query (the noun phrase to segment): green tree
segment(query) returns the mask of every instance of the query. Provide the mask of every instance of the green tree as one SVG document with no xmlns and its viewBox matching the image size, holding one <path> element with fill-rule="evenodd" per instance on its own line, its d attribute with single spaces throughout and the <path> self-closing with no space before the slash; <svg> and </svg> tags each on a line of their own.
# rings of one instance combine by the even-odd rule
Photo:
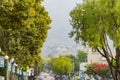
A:
<svg viewBox="0 0 120 80">
<path fill-rule="evenodd" d="M 42 0 L 1 0 L 0 3 L 0 47 L 4 53 L 5 53 L 11 57 L 14 57 L 16 62 L 20 65 L 18 66 L 30 66 L 34 65 L 38 66 L 40 65 L 42 60 L 39 53 L 41 52 L 41 47 L 42 47 L 45 40 L 47 36 L 47 32 L 50 28 L 49 25 L 51 21 L 49 15 L 48 17 L 48 12 L 46 12 L 44 7 L 41 4 Z"/>
<path fill-rule="evenodd" d="M 66 55 L 68 56 L 64 56 L 70 58 L 71 61 L 73 66 L 73 72 L 79 72 L 79 62 L 78 58 L 72 55 Z"/>
<path fill-rule="evenodd" d="M 52 70 L 52 63 L 54 59 L 55 58 L 44 58 L 44 67 L 45 69 Z"/>
<path fill-rule="evenodd" d="M 87 53 L 83 51 L 78 50 L 78 52 L 77 56 L 79 60 L 80 64 L 82 62 L 86 62 L 87 60 Z"/>
<path fill-rule="evenodd" d="M 91 77 L 91 76 L 95 76 L 95 73 L 93 69 L 94 69 L 94 67 L 98 64 L 96 63 L 93 63 L 89 64 L 85 67 L 88 69 L 84 72 Z"/>
<path fill-rule="evenodd" d="M 71 59 L 73 66 L 74 69 L 72 70 L 75 72 L 79 72 L 79 69 L 80 63 L 88 61 L 87 60 L 87 53 L 83 51 L 78 50 L 78 52 L 77 56 L 69 55 L 64 56 L 67 57 Z"/>
<path fill-rule="evenodd" d="M 96 74 L 100 76 L 104 79 L 105 77 L 108 78 L 109 78 L 110 74 L 110 72 L 109 68 L 107 64 L 99 63 L 93 63 L 89 64 L 85 67 L 88 69 L 84 72 L 87 74 L 91 77 L 91 76 L 95 76 Z"/>
<path fill-rule="evenodd" d="M 112 77 L 113 75 L 114 80 L 119 80 L 120 78 L 120 44 L 120 18 L 119 14 L 120 10 L 120 1 L 118 0 L 84 0 L 84 2 L 80 4 L 76 4 L 78 5 L 70 12 L 71 20 L 71 22 L 70 22 L 73 27 L 73 28 L 70 34 L 71 38 L 73 36 L 75 36 L 75 41 L 78 42 L 81 40 L 83 44 L 84 45 L 86 46 L 87 45 L 97 51 L 103 56 L 105 57 L 109 65 L 111 71 Z M 111 59 L 116 61 L 117 64 L 116 65 L 112 65 L 112 63 Z M 113 53 L 112 48 L 114 48 L 115 52 Z M 116 54 L 115 58 L 113 55 L 113 54 Z M 109 44 L 112 43 L 113 45 Z"/>
<path fill-rule="evenodd" d="M 60 57 L 62 56 L 59 57 L 54 59 L 54 62 L 53 60 L 52 65 L 53 71 L 61 76 L 61 80 L 62 80 L 62 76 L 63 74 L 67 74 L 67 73 L 71 72 L 72 68 L 72 64 L 70 59 L 66 57 Z"/>
</svg>

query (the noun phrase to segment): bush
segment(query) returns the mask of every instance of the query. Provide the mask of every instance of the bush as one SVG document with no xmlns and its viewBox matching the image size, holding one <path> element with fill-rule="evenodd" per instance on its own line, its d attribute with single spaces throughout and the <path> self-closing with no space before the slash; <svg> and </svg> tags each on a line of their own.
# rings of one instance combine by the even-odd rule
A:
<svg viewBox="0 0 120 80">
<path fill-rule="evenodd" d="M 108 66 L 108 65 L 101 63 L 102 64 L 97 64 L 93 69 L 97 75 L 98 74 L 100 76 L 110 76 L 110 70 Z"/>
<path fill-rule="evenodd" d="M 86 67 L 87 69 L 85 73 L 89 75 L 90 77 L 91 75 L 94 76 L 96 74 L 102 77 L 106 77 L 110 76 L 110 70 L 108 65 L 107 64 L 99 63 L 91 63 L 93 64 L 88 64 Z"/>
<path fill-rule="evenodd" d="M 85 73 L 90 76 L 93 75 L 94 77 L 95 73 L 93 69 L 97 64 L 98 63 L 92 63 L 90 64 L 89 64 L 86 66 L 87 70 L 86 69 Z"/>
<path fill-rule="evenodd" d="M 3 67 L 0 67 L 0 76 L 5 76 L 6 72 L 6 68 L 5 67 L 1 68 Z"/>
</svg>

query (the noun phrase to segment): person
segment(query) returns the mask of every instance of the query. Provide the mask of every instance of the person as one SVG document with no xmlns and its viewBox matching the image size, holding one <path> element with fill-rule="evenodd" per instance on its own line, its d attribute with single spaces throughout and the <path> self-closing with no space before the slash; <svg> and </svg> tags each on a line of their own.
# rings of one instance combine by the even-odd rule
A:
<svg viewBox="0 0 120 80">
<path fill-rule="evenodd" d="M 72 76 L 70 76 L 69 80 L 73 80 Z"/>
<path fill-rule="evenodd" d="M 34 80 L 34 70 L 31 70 L 30 80 Z"/>
<path fill-rule="evenodd" d="M 67 80 L 66 76 L 64 75 L 63 74 L 62 80 Z"/>
<path fill-rule="evenodd" d="M 95 80 L 99 80 L 97 76 L 94 77 Z"/>
<path fill-rule="evenodd" d="M 98 75 L 96 73 L 94 79 L 97 80 L 99 80 Z"/>
<path fill-rule="evenodd" d="M 55 76 L 55 80 L 58 80 L 58 78 L 59 77 Z"/>
<path fill-rule="evenodd" d="M 85 80 L 85 78 L 83 74 L 82 74 L 80 78 L 80 80 Z"/>
<path fill-rule="evenodd" d="M 43 77 L 41 76 L 40 75 L 39 80 L 43 80 Z"/>
</svg>

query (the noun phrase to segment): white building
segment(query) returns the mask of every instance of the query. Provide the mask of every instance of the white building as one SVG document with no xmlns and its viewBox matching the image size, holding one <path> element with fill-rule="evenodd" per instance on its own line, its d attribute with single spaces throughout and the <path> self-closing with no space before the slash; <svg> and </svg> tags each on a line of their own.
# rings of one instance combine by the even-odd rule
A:
<svg viewBox="0 0 120 80">
<path fill-rule="evenodd" d="M 107 63 L 106 59 L 99 53 L 97 52 L 93 52 L 89 47 L 88 52 L 88 57 L 87 62 L 88 64 L 96 62 L 97 63 Z"/>
</svg>

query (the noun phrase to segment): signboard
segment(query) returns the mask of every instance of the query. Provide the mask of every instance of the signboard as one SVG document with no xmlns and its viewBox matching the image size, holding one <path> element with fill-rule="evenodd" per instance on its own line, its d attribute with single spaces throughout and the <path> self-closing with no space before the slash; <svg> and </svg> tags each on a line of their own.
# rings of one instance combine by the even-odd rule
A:
<svg viewBox="0 0 120 80">
<path fill-rule="evenodd" d="M 15 65 L 13 63 L 12 68 L 12 72 L 15 73 Z"/>
<path fill-rule="evenodd" d="M 4 76 L 0 76 L 0 80 L 5 80 Z"/>
<path fill-rule="evenodd" d="M 0 56 L 0 67 L 4 67 L 4 57 L 2 56 Z"/>
<path fill-rule="evenodd" d="M 7 70 L 10 71 L 11 71 L 11 63 L 9 61 L 7 64 Z"/>
<path fill-rule="evenodd" d="M 20 76 L 22 73 L 21 68 L 19 71 Z"/>
<path fill-rule="evenodd" d="M 86 67 L 84 67 L 88 64 L 86 63 L 81 63 L 80 66 L 80 70 L 82 71 L 86 71 Z"/>
<path fill-rule="evenodd" d="M 17 68 L 17 74 L 21 73 L 20 72 L 19 68 Z"/>
</svg>

